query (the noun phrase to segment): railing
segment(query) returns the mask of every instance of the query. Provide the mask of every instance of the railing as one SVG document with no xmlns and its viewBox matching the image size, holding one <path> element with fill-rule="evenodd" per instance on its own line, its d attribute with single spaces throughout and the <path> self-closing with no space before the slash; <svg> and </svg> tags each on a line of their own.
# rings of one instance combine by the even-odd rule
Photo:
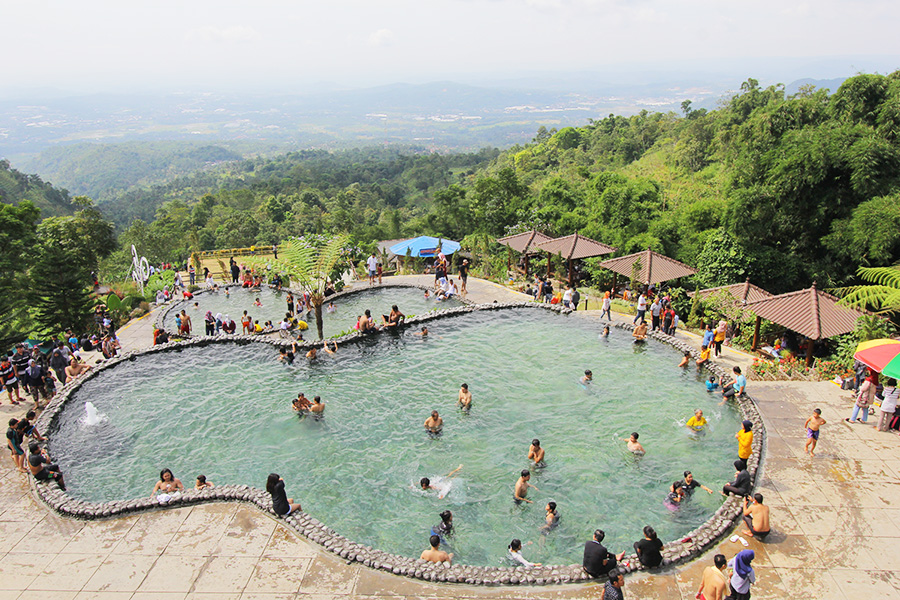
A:
<svg viewBox="0 0 900 600">
<path fill-rule="evenodd" d="M 236 248 L 196 252 L 197 256 L 201 259 L 206 258 L 220 258 L 228 256 L 265 255 L 272 254 L 272 246 L 252 246 L 245 248 Z"/>
</svg>

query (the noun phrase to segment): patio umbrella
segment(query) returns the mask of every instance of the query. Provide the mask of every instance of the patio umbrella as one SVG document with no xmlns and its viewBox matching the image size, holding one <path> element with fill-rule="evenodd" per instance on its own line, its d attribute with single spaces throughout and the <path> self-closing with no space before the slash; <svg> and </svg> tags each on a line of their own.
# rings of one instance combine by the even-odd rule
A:
<svg viewBox="0 0 900 600">
<path fill-rule="evenodd" d="M 439 251 L 447 255 L 452 254 L 460 249 L 461 245 L 457 242 L 450 240 L 428 236 L 421 236 L 407 240 L 391 246 L 389 250 L 394 254 L 400 256 L 407 256 L 407 250 L 412 257 L 429 257 L 436 256 Z"/>
<path fill-rule="evenodd" d="M 900 340 L 886 339 L 878 339 L 860 343 L 853 357 L 874 370 L 879 372 L 888 377 L 900 378 Z"/>
</svg>

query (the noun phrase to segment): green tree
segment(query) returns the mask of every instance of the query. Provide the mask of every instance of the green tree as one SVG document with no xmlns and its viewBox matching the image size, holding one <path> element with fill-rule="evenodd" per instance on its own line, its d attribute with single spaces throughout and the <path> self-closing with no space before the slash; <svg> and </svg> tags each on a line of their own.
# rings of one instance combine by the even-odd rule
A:
<svg viewBox="0 0 900 600">
<path fill-rule="evenodd" d="M 30 201 L 24 200 L 17 206 L 0 203 L 0 316 L 0 346 L 7 347 L 13 342 L 21 340 L 24 334 L 28 332 L 31 320 L 28 311 L 27 295 L 22 291 L 29 289 L 27 274 L 33 255 L 36 227 L 40 212 Z"/>
<path fill-rule="evenodd" d="M 696 262 L 697 273 L 696 278 L 699 284 L 705 288 L 724 286 L 744 281 L 752 267 L 750 258 L 739 244 L 723 229 L 714 230 L 709 236 Z"/>
</svg>

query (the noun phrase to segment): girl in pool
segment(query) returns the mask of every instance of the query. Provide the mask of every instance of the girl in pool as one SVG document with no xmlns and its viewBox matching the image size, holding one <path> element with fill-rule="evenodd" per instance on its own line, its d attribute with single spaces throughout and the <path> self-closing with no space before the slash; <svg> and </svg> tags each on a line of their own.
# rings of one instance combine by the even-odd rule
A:
<svg viewBox="0 0 900 600">
<path fill-rule="evenodd" d="M 667 495 L 664 501 L 664 505 L 669 511 L 674 512 L 680 508 L 682 500 L 685 498 L 685 492 L 680 480 L 673 483 L 671 490 Z"/>
<path fill-rule="evenodd" d="M 160 473 L 160 479 L 156 484 L 151 494 L 151 497 L 156 496 L 160 502 L 165 502 L 179 494 L 185 489 L 182 482 L 174 476 L 170 469 L 164 468 Z"/>
<path fill-rule="evenodd" d="M 525 559 L 521 552 L 522 544 L 519 539 L 513 539 L 508 547 L 508 552 L 507 557 L 512 561 L 526 567 L 541 566 L 542 563 L 531 563 Z M 528 542 L 529 545 L 532 542 Z"/>
<path fill-rule="evenodd" d="M 260 301 L 259 297 L 257 297 L 254 302 L 253 305 L 257 307 L 261 307 L 262 305 L 261 301 Z"/>
<path fill-rule="evenodd" d="M 293 499 L 287 498 L 283 479 L 278 474 L 272 473 L 267 478 L 266 490 L 272 495 L 273 509 L 278 516 L 286 516 L 296 511 L 302 510 L 301 505 L 293 502 Z"/>
</svg>

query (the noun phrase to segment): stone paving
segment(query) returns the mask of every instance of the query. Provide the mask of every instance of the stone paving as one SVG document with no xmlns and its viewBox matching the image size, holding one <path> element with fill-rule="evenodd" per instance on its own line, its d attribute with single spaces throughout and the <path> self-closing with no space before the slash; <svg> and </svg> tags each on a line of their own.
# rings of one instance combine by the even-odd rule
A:
<svg viewBox="0 0 900 600">
<path fill-rule="evenodd" d="M 8 458 L 0 468 L 0 600 L 15 599 L 274 599 L 477 598 L 599 598 L 600 585 L 489 588 L 458 585 L 434 585 L 377 572 L 356 564 L 349 565 L 302 539 L 269 516 L 242 504 L 222 503 L 157 511 L 104 521 L 85 522 L 59 517 L 33 497 L 26 475 L 15 472 Z M 842 600 L 900 597 L 900 553 L 895 551 L 900 527 L 900 437 L 843 421 L 852 405 L 849 395 L 831 383 L 750 382 L 748 388 L 758 403 L 768 429 L 768 449 L 757 488 L 771 507 L 772 532 L 765 542 L 748 540 L 756 555 L 757 584 L 753 587 L 753 598 L 813 598 Z M 656 574 L 638 573 L 626 579 L 626 598 L 694 599 L 701 572 L 717 550 L 731 557 L 743 547 L 726 539 L 700 559 Z M 816 457 L 805 456 L 803 422 L 814 407 L 820 407 L 826 420 Z M 470 298 L 476 302 L 521 299 L 522 295 L 495 284 L 469 278 Z M 118 333 L 125 348 L 149 345 L 155 313 L 125 327 Z M 727 348 L 720 363 L 746 364 L 753 357 Z M 3 402 L 0 412 L 7 419 L 24 411 Z M 599 318 L 598 310 L 577 314 L 582 318 Z M 678 336 L 696 343 L 696 337 L 679 331 Z M 725 482 L 704 482 L 714 488 Z"/>
</svg>

